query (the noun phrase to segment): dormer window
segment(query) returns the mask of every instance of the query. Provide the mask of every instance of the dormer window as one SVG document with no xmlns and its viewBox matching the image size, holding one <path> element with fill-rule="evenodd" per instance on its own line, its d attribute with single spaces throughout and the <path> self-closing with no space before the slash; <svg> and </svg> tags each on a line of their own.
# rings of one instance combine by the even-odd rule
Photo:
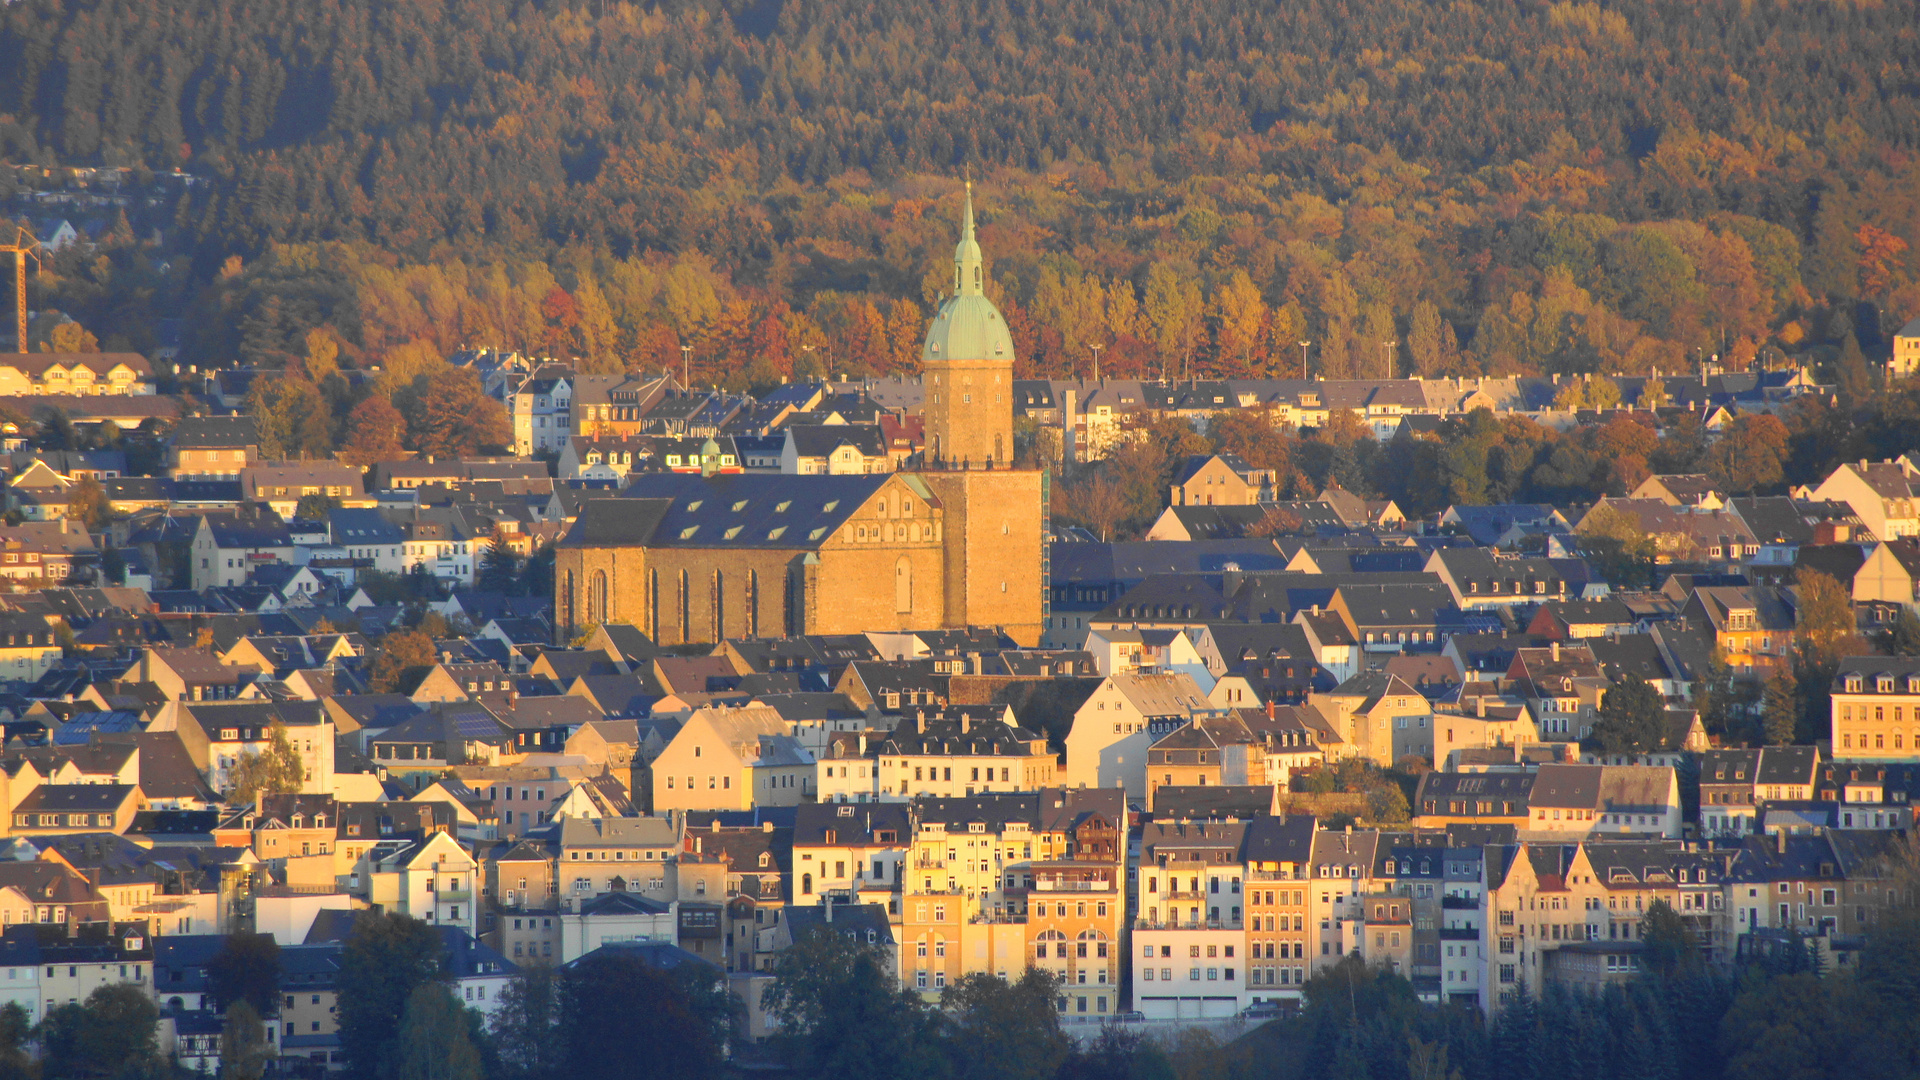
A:
<svg viewBox="0 0 1920 1080">
<path fill-rule="evenodd" d="M 1876 681 L 1876 690 L 1880 693 L 1893 693 L 1893 679 L 1891 675 L 1881 674 Z"/>
<path fill-rule="evenodd" d="M 1858 693 L 1862 691 L 1863 685 L 1863 680 L 1859 675 L 1853 674 L 1846 675 L 1845 684 L 1846 692 L 1853 693 Z"/>
</svg>

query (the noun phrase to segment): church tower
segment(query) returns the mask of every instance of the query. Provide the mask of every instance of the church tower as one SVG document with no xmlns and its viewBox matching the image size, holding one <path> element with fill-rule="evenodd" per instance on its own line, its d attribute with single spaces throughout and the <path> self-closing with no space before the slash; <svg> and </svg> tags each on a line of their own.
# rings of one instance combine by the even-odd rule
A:
<svg viewBox="0 0 1920 1080">
<path fill-rule="evenodd" d="M 923 350 L 923 373 L 926 461 L 936 469 L 1006 469 L 1012 461 L 1012 341 L 1006 323 L 994 304 L 985 296 L 982 252 L 976 239 L 970 181 L 967 186 L 961 238 L 954 255 L 954 294 L 941 305 L 932 322 Z"/>
</svg>

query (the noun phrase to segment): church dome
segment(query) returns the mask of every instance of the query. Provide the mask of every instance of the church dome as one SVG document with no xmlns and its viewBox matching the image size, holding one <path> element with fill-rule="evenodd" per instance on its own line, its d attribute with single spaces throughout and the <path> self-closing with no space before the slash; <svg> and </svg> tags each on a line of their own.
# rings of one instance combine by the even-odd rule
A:
<svg viewBox="0 0 1920 1080">
<path fill-rule="evenodd" d="M 931 324 L 923 349 L 923 362 L 950 361 L 996 361 L 1011 364 L 1014 355 L 1012 341 L 1004 319 L 996 307 L 984 294 L 983 252 L 977 242 L 969 181 L 963 215 L 961 238 L 954 251 L 954 295 L 942 303 Z"/>
<path fill-rule="evenodd" d="M 981 360 L 1012 361 L 1014 354 L 1012 340 L 1004 319 L 991 301 L 982 294 L 952 296 L 942 304 L 930 326 L 924 348 L 923 361 Z"/>
</svg>

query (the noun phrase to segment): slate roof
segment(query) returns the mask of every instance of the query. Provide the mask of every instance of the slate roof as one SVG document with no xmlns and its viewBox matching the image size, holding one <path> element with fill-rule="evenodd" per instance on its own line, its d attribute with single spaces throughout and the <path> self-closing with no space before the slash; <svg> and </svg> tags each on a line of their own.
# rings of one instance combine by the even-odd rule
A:
<svg viewBox="0 0 1920 1080">
<path fill-rule="evenodd" d="M 790 424 L 786 427 L 787 439 L 799 457 L 827 457 L 842 446 L 851 446 L 865 457 L 876 458 L 885 456 L 888 451 L 879 427 L 866 424 L 836 424 L 830 425 Z"/>
<path fill-rule="evenodd" d="M 818 804 L 805 802 L 796 808 L 792 831 L 792 843 L 797 846 L 817 846 L 826 844 L 825 833 L 831 829 L 835 834 L 835 843 L 852 846 L 875 843 L 874 837 L 877 831 L 892 830 L 896 843 L 904 844 L 911 836 L 910 805 L 905 803 Z"/>
<path fill-rule="evenodd" d="M 617 527 L 628 530 L 619 542 L 631 544 L 632 529 L 644 527 L 649 546 L 795 548 L 816 547 L 895 475 L 900 476 L 926 505 L 937 504 L 930 491 L 912 474 L 828 476 L 722 474 L 711 477 L 668 473 L 637 476 L 619 501 L 669 500 L 667 507 L 624 516 Z M 593 538 L 610 536 L 607 522 L 588 524 L 589 517 L 608 513 L 600 507 L 604 500 L 592 500 L 583 507 L 580 520 L 561 543 L 570 547 L 597 543 Z"/>
<path fill-rule="evenodd" d="M 188 417 L 180 419 L 174 426 L 169 439 L 175 449 L 241 449 L 259 444 L 256 421 L 246 416 L 228 417 Z"/>
<path fill-rule="evenodd" d="M 405 541 L 405 534 L 376 509 L 335 508 L 328 513 L 328 520 L 332 543 L 345 546 L 398 545 Z"/>
</svg>

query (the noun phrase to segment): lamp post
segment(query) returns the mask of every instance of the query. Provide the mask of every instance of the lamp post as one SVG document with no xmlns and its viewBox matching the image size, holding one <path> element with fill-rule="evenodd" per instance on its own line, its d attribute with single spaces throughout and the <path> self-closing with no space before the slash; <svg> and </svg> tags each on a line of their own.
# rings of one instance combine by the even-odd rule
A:
<svg viewBox="0 0 1920 1080">
<path fill-rule="evenodd" d="M 1310 341 L 1302 340 L 1297 343 L 1302 351 L 1302 380 L 1308 379 L 1308 349 L 1310 345 Z"/>
<path fill-rule="evenodd" d="M 690 393 L 690 359 L 691 347 L 683 343 L 680 347 L 683 354 L 683 392 Z"/>
<path fill-rule="evenodd" d="M 1386 379 L 1391 380 L 1395 377 L 1395 369 L 1393 361 L 1394 353 L 1398 342 L 1389 340 L 1382 343 L 1386 351 L 1387 363 Z"/>
<path fill-rule="evenodd" d="M 1099 382 L 1099 358 L 1100 350 L 1105 347 L 1105 343 L 1087 343 L 1092 353 L 1092 377 L 1097 386 Z"/>
</svg>

